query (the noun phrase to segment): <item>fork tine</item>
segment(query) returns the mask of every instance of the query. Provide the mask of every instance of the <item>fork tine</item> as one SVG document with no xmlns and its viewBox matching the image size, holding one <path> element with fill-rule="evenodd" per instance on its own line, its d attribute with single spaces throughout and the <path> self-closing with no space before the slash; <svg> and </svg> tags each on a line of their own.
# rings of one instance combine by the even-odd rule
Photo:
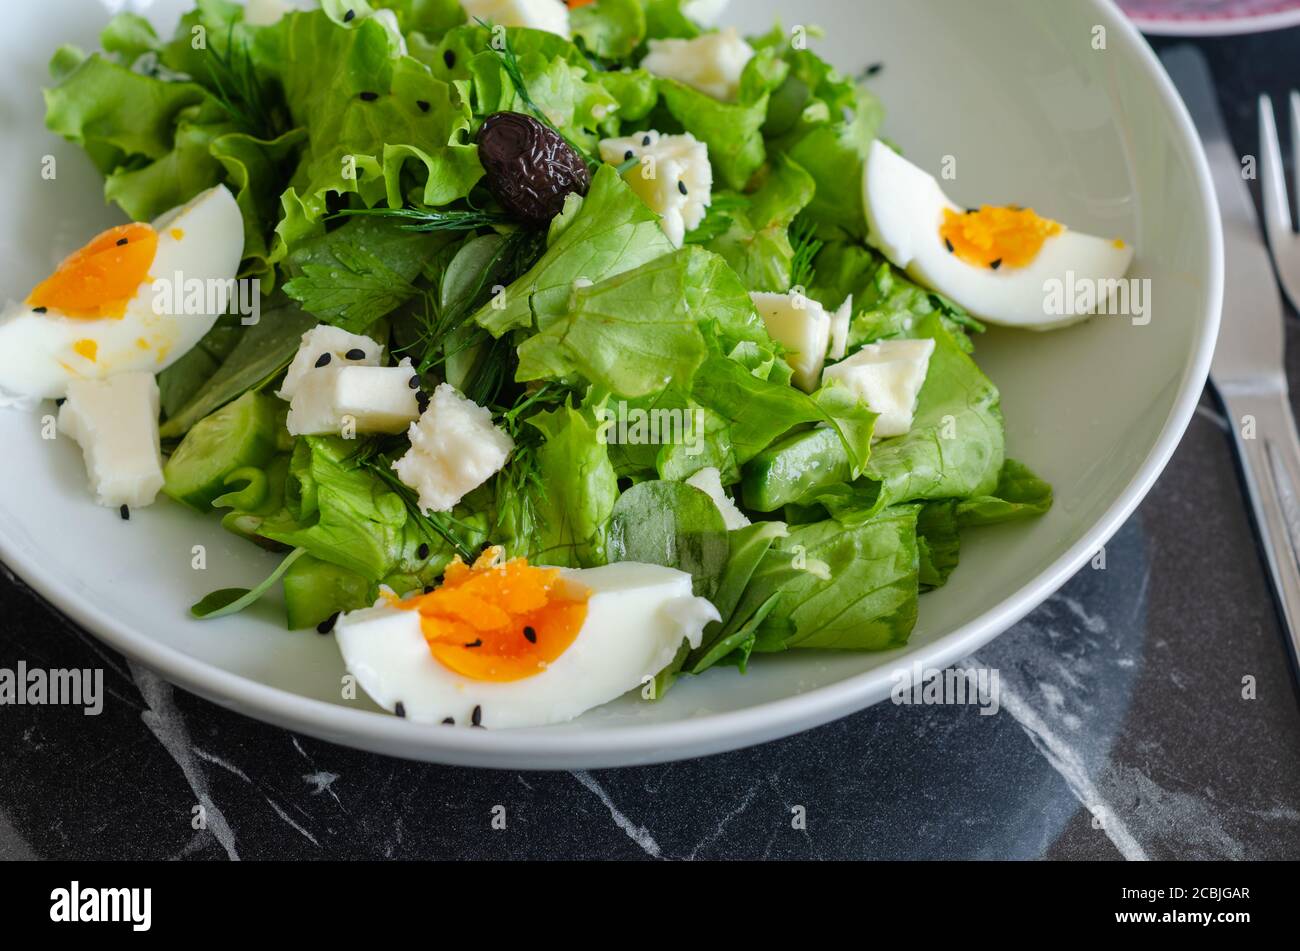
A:
<svg viewBox="0 0 1300 951">
<path fill-rule="evenodd" d="M 1266 225 L 1270 241 L 1276 254 L 1283 246 L 1282 241 L 1293 229 L 1285 176 L 1283 160 L 1272 101 L 1268 95 L 1261 95 L 1259 105 L 1261 183 Z"/>
</svg>

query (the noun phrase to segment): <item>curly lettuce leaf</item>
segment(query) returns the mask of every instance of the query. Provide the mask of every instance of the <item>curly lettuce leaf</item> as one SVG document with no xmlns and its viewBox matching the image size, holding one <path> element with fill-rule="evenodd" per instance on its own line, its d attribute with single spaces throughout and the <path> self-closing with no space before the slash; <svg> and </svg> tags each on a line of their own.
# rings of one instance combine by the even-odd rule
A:
<svg viewBox="0 0 1300 951">
<path fill-rule="evenodd" d="M 723 102 L 674 79 L 660 78 L 659 85 L 665 109 L 685 130 L 707 144 L 716 177 L 726 188 L 744 190 L 752 177 L 763 165 L 767 155 L 762 132 L 771 93 L 784 81 L 789 67 L 770 50 L 760 50 L 746 66 L 742 75 L 739 93 L 735 102 Z"/>
<path fill-rule="evenodd" d="M 519 346 L 518 381 L 578 377 L 600 388 L 626 398 L 646 397 L 672 384 L 687 390 L 696 370 L 708 358 L 710 337 L 766 340 L 766 335 L 743 286 L 719 257 L 697 247 L 688 247 L 591 286 L 574 289 L 566 312 Z"/>
<path fill-rule="evenodd" d="M 546 326 L 567 308 L 574 283 L 581 278 L 598 283 L 672 252 L 672 245 L 661 229 L 656 217 L 611 166 L 601 166 L 596 172 L 585 200 L 572 196 L 564 214 L 553 223 L 548 249 L 535 265 L 474 315 L 475 322 L 498 338 L 509 330 Z"/>
</svg>

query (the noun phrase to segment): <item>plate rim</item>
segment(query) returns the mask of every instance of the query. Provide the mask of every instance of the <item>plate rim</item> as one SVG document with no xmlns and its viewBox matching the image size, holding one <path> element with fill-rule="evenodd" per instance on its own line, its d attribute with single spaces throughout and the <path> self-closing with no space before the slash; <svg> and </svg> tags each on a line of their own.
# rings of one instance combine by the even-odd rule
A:
<svg viewBox="0 0 1300 951">
<path fill-rule="evenodd" d="M 1177 17 L 1165 18 L 1145 16 L 1125 11 L 1128 18 L 1141 32 L 1159 36 L 1176 37 L 1209 37 L 1232 36 L 1271 32 L 1300 26 L 1300 6 L 1291 9 L 1244 16 Z"/>
<path fill-rule="evenodd" d="M 853 713 L 885 698 L 892 686 L 892 670 L 887 664 L 825 686 L 742 709 L 656 724 L 616 726 L 570 732 L 553 728 L 502 730 L 440 730 L 373 711 L 355 709 L 296 694 L 214 666 L 136 632 L 97 606 L 77 597 L 57 576 L 38 572 L 21 546 L 0 532 L 0 559 L 53 609 L 105 643 L 172 682 L 219 705 L 287 729 L 346 746 L 409 759 L 450 765 L 510 769 L 570 769 L 607 768 L 667 762 L 739 749 L 791 735 Z M 1174 124 L 1176 135 L 1192 163 L 1203 214 L 1210 226 L 1203 238 L 1210 263 L 1209 284 L 1194 353 L 1183 373 L 1177 396 L 1157 439 L 1134 476 L 1103 515 L 1074 545 L 1003 602 L 921 648 L 905 649 L 907 663 L 943 668 L 984 646 L 1056 592 L 1120 529 L 1160 476 L 1193 418 L 1208 376 L 1221 318 L 1224 278 L 1224 249 L 1219 211 L 1206 158 L 1188 112 L 1151 47 L 1112 0 L 1091 0 L 1099 15 L 1126 38 Z"/>
</svg>

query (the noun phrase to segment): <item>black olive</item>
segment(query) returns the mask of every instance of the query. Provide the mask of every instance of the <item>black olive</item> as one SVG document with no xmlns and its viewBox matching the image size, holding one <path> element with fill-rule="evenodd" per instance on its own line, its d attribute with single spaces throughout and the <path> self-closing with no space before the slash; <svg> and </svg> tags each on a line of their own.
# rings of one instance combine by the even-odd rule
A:
<svg viewBox="0 0 1300 951">
<path fill-rule="evenodd" d="M 514 216 L 530 224 L 546 224 L 563 209 L 565 198 L 574 192 L 585 196 L 590 185 L 590 173 L 584 161 L 562 137 L 534 117 L 512 112 L 501 112 L 488 117 L 478 134 L 479 158 L 486 172 L 487 187 L 504 208 Z"/>
</svg>

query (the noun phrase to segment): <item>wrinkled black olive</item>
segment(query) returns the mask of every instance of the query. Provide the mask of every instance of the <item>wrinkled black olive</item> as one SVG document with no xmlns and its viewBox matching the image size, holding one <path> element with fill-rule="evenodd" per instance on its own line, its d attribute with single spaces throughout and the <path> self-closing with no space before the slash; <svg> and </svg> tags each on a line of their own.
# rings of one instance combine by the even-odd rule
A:
<svg viewBox="0 0 1300 951">
<path fill-rule="evenodd" d="M 510 214 L 529 224 L 546 224 L 561 211 L 566 197 L 575 192 L 585 196 L 590 185 L 590 173 L 583 159 L 554 131 L 533 117 L 514 112 L 502 112 L 489 116 L 478 133 L 479 158 L 486 172 L 486 184 L 493 195 Z"/>
</svg>

